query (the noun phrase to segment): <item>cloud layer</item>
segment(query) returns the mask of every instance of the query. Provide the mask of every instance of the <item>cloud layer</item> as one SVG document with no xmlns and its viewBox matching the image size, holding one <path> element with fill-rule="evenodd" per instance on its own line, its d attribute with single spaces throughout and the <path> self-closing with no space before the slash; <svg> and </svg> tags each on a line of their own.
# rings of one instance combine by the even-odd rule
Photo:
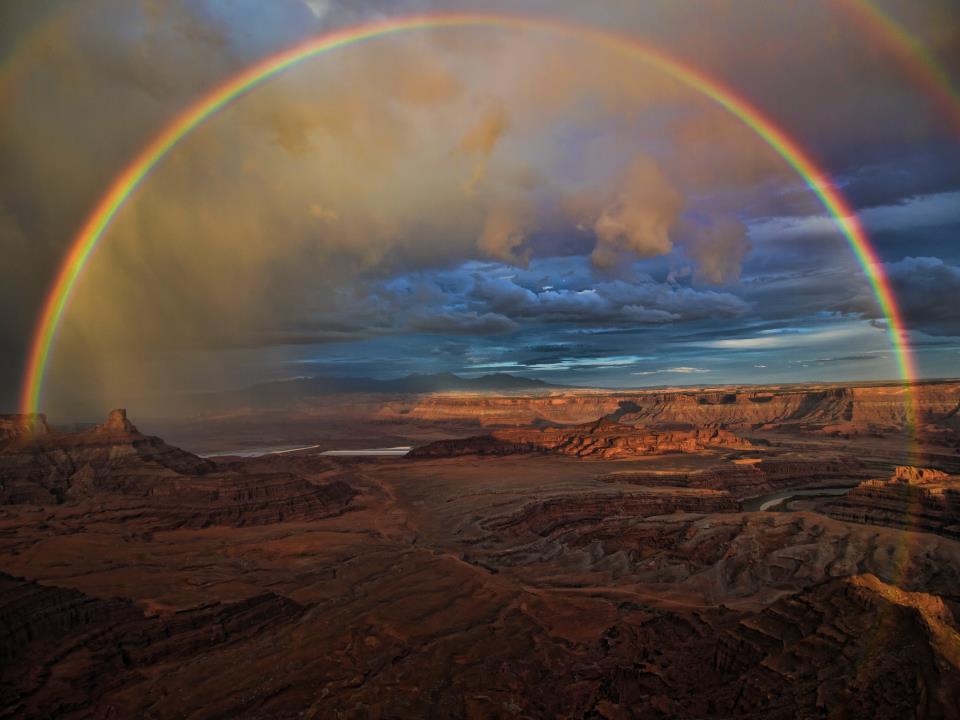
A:
<svg viewBox="0 0 960 720">
<path fill-rule="evenodd" d="M 413 336 L 432 336 L 436 346 L 483 349 L 493 342 L 569 346 L 569 335 L 624 338 L 641 346 L 650 338 L 677 357 L 651 360 L 651 367 L 624 369 L 621 378 L 721 369 L 682 357 L 692 334 L 724 331 L 717 343 L 769 322 L 796 327 L 880 319 L 864 277 L 824 211 L 787 165 L 748 128 L 707 97 L 607 48 L 545 32 L 459 29 L 383 38 L 306 62 L 234 102 L 175 148 L 119 213 L 74 294 L 54 355 L 48 399 L 53 413 L 117 402 L 144 385 L 171 390 L 245 382 L 302 358 L 306 346 L 323 355 L 374 342 L 385 362 Z M 91 0 L 82 4 L 51 1 L 9 11 L 0 31 L 18 48 L 0 72 L 0 235 L 5 258 L 0 315 L 1 403 L 13 405 L 26 345 L 46 288 L 84 217 L 129 158 L 185 105 L 251 62 L 308 36 L 388 14 L 466 8 L 466 3 L 282 1 L 225 7 L 217 2 Z M 958 313 L 941 299 L 956 292 L 960 252 L 951 241 L 960 225 L 952 194 L 960 191 L 960 153 L 939 115 L 872 39 L 850 31 L 850 20 L 831 3 L 607 3 L 525 2 L 492 2 L 490 8 L 578 19 L 651 42 L 723 80 L 769 112 L 829 167 L 878 239 L 906 316 L 915 330 L 934 338 L 960 335 Z M 944 59 L 958 56 L 957 38 L 941 32 L 951 15 L 951 3 L 927 0 L 896 7 L 899 16 Z M 454 369 L 472 366 L 463 354 L 437 356 Z M 621 349 L 614 357 L 647 357 Z"/>
</svg>

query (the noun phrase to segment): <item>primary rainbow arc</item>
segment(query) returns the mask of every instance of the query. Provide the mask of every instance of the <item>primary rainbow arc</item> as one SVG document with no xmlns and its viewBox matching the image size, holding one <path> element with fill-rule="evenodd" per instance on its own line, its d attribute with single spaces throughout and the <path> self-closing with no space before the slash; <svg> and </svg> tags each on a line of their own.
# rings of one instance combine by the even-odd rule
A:
<svg viewBox="0 0 960 720">
<path fill-rule="evenodd" d="M 46 301 L 30 347 L 21 398 L 22 413 L 38 412 L 46 368 L 62 316 L 82 271 L 115 215 L 152 169 L 180 140 L 226 105 L 276 75 L 305 60 L 336 49 L 403 32 L 458 27 L 482 27 L 549 31 L 595 42 L 654 67 L 715 101 L 753 130 L 800 175 L 833 219 L 852 249 L 869 282 L 886 323 L 901 378 L 909 385 L 916 377 L 904 324 L 883 267 L 855 213 L 827 176 L 781 127 L 733 90 L 700 71 L 630 37 L 596 28 L 549 19 L 510 15 L 466 14 L 439 14 L 393 19 L 336 31 L 305 42 L 260 61 L 208 93 L 180 114 L 134 158 L 111 186 L 82 227 L 60 269 Z M 908 424 L 913 425 L 912 400 L 907 400 Z"/>
</svg>

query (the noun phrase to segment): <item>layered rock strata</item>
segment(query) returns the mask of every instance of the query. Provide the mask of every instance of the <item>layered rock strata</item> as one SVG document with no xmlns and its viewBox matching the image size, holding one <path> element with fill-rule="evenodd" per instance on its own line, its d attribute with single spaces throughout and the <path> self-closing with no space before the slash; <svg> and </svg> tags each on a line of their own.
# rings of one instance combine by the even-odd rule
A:
<svg viewBox="0 0 960 720">
<path fill-rule="evenodd" d="M 524 429 L 508 429 L 496 431 L 489 435 L 455 440 L 440 441 L 415 449 L 408 456 L 413 458 L 446 457 L 465 455 L 505 455 L 535 453 L 549 453 L 567 455 L 582 458 L 609 459 L 665 453 L 693 453 L 716 447 L 744 450 L 754 447 L 749 441 L 722 429 L 713 429 L 686 431 L 653 431 L 637 428 L 610 420 L 602 420 L 568 428 Z"/>
<path fill-rule="evenodd" d="M 600 477 L 601 481 L 653 487 L 662 486 L 724 490 L 736 498 L 743 499 L 781 490 L 846 485 L 852 485 L 860 479 L 869 477 L 870 471 L 859 461 L 847 459 L 821 460 L 780 459 L 758 459 L 754 462 L 730 462 L 707 469 L 687 473 L 681 472 L 662 473 L 629 471 L 610 473 Z"/>
<path fill-rule="evenodd" d="M 0 451 L 0 504 L 55 505 L 69 503 L 82 507 L 93 504 L 91 511 L 104 520 L 120 522 L 131 514 L 153 518 L 157 527 L 204 526 L 214 524 L 257 524 L 299 519 L 313 519 L 343 512 L 357 492 L 343 480 L 319 483 L 291 471 L 248 472 L 244 469 L 229 469 L 166 444 L 160 438 L 142 435 L 121 410 L 114 410 L 105 423 L 83 432 L 58 435 L 46 432 L 22 435 Z M 115 499 L 108 508 L 102 502 L 106 497 Z"/>
<path fill-rule="evenodd" d="M 819 716 L 888 718 L 957 717 L 960 712 L 960 646 L 954 616 L 939 597 L 923 593 L 907 593 L 870 575 L 833 580 L 777 602 L 760 612 L 744 618 L 732 629 L 722 634 L 717 643 L 713 665 L 734 683 L 718 688 L 717 707 L 727 715 L 747 717 L 815 717 Z"/>
<path fill-rule="evenodd" d="M 822 505 L 817 509 L 829 516 L 846 521 L 896 527 L 941 535 L 960 540 L 960 478 L 935 470 L 900 466 L 889 479 L 873 479 L 864 481 L 844 496 Z"/>
<path fill-rule="evenodd" d="M 928 383 L 906 388 L 901 385 L 807 389 L 790 388 L 616 392 L 555 392 L 498 396 L 464 393 L 434 394 L 387 400 L 377 411 L 375 419 L 397 421 L 470 423 L 488 427 L 526 426 L 542 423 L 563 425 L 580 424 L 605 416 L 622 423 L 647 427 L 684 426 L 690 428 L 724 427 L 733 430 L 787 430 L 839 436 L 879 436 L 902 432 L 915 411 L 923 427 L 918 437 L 938 442 L 956 442 L 960 428 L 960 386 L 956 383 Z"/>
<path fill-rule="evenodd" d="M 839 458 L 802 461 L 816 450 L 727 453 L 740 461 L 705 473 L 688 471 L 718 461 L 684 454 L 613 463 L 578 461 L 550 450 L 487 457 L 330 459 L 308 452 L 214 461 L 169 453 L 116 414 L 95 432 L 16 439 L 1 455 L 61 453 L 60 499 L 44 505 L 4 504 L 0 513 L 0 718 L 489 718 L 754 718 L 758 720 L 957 718 L 960 705 L 960 542 L 931 532 L 903 533 L 900 529 L 833 519 L 818 512 L 738 513 L 738 497 L 781 484 L 832 483 L 838 473 L 867 473 L 862 466 Z M 953 487 L 952 477 L 906 467 L 888 481 L 931 491 Z M 283 510 L 342 486 L 341 511 L 311 514 Z M 596 434 L 622 432 L 608 422 Z"/>
<path fill-rule="evenodd" d="M 490 529 L 513 534 L 531 533 L 546 536 L 571 526 L 593 525 L 618 517 L 643 517 L 691 512 L 709 513 L 718 512 L 737 512 L 740 505 L 726 493 L 718 491 L 660 491 L 607 494 L 598 494 L 558 497 L 529 503 L 515 515 L 489 524 Z"/>
<path fill-rule="evenodd" d="M 151 667 L 166 664 L 181 664 L 213 649 L 234 645 L 298 619 L 303 610 L 297 603 L 273 594 L 265 594 L 234 603 L 215 603 L 163 616 L 147 616 L 128 599 L 98 599 L 70 589 L 44 586 L 0 572 L 0 695 L 3 699 L 0 718 L 71 716 L 105 695 L 131 684 L 142 683 Z M 102 707 L 104 713 L 130 717 L 120 706 Z"/>
</svg>

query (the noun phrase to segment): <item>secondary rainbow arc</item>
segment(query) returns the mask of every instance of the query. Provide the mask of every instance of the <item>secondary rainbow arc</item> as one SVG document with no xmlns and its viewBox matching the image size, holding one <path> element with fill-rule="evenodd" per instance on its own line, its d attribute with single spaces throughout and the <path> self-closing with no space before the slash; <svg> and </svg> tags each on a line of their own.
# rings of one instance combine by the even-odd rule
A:
<svg viewBox="0 0 960 720">
<path fill-rule="evenodd" d="M 954 133 L 960 134 L 960 95 L 949 74 L 930 49 L 901 23 L 872 0 L 840 0 L 839 7 L 857 18 L 868 33 L 887 46 L 902 62 L 904 68 L 917 84 L 940 109 Z"/>
<path fill-rule="evenodd" d="M 483 27 L 553 32 L 597 43 L 656 68 L 713 100 L 747 125 L 774 150 L 802 177 L 837 225 L 863 269 L 885 319 L 898 370 L 906 385 L 908 424 L 914 425 L 913 401 L 909 385 L 916 376 L 904 324 L 883 266 L 854 212 L 826 174 L 787 132 L 736 92 L 701 71 L 631 37 L 593 27 L 540 18 L 511 15 L 466 14 L 440 14 L 393 19 L 340 30 L 307 41 L 258 62 L 205 95 L 180 114 L 135 157 L 113 183 L 80 230 L 59 271 L 42 310 L 29 351 L 21 396 L 21 412 L 34 414 L 39 408 L 46 368 L 62 316 L 83 269 L 118 211 L 150 172 L 180 140 L 222 108 L 264 82 L 303 61 L 332 50 L 404 32 L 459 27 Z"/>
</svg>

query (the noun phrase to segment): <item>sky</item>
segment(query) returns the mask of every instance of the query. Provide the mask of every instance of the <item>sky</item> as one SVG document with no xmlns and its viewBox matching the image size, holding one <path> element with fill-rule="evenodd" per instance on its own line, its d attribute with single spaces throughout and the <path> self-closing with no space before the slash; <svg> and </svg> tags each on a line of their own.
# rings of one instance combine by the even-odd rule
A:
<svg viewBox="0 0 960 720">
<path fill-rule="evenodd" d="M 221 111 L 174 148 L 130 198 L 107 231 L 71 297 L 51 355 L 41 407 L 55 418 L 84 418 L 144 396 L 160 397 L 304 376 L 396 376 L 445 371 L 472 376 L 498 371 L 570 385 L 621 387 L 894 379 L 898 373 L 883 316 L 851 248 L 803 180 L 747 126 L 710 99 L 663 73 L 589 40 L 535 29 L 460 29 L 408 32 L 320 55 L 270 80 Z M 898 50 L 869 29 L 846 0 L 792 2 L 663 0 L 426 2 L 422 0 L 88 0 L 77 2 L 0 0 L 0 411 L 16 410 L 27 351 L 45 297 L 79 227 L 126 163 L 189 103 L 261 58 L 337 28 L 418 13 L 465 10 L 545 16 L 628 34 L 720 81 L 764 111 L 816 160 L 856 210 L 890 278 L 922 377 L 956 377 L 960 369 L 960 130 Z M 954 85 L 960 87 L 960 8 L 951 0 L 893 0 L 875 3 L 914 35 Z"/>
</svg>

